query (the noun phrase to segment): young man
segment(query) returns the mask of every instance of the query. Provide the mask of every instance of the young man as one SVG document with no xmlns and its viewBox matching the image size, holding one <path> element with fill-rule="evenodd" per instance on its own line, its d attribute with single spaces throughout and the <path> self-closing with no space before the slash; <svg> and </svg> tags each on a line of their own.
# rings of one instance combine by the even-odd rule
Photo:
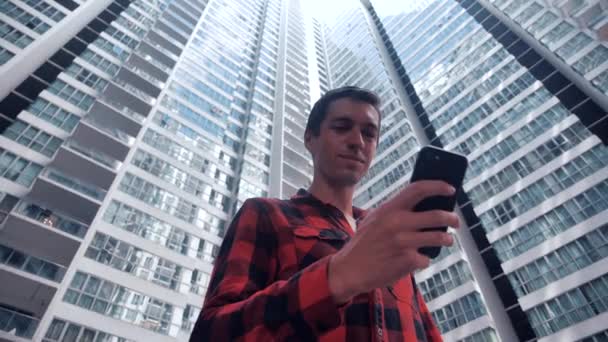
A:
<svg viewBox="0 0 608 342">
<path fill-rule="evenodd" d="M 416 251 L 423 246 L 448 246 L 452 244 L 451 235 L 441 232 L 420 232 L 422 228 L 441 226 L 458 227 L 457 215 L 446 211 L 413 212 L 413 207 L 425 197 L 452 195 L 455 190 L 445 182 L 425 181 L 413 183 L 378 208 L 367 212 L 351 206 L 356 185 L 368 169 L 377 147 L 380 124 L 379 99 L 374 93 L 355 87 L 344 87 L 327 92 L 313 107 L 305 131 L 305 144 L 312 156 L 314 164 L 313 182 L 308 191 L 302 190 L 289 200 L 265 199 L 251 199 L 246 201 L 231 223 L 219 253 L 203 306 L 190 341 L 317 341 L 440 341 L 441 337 L 411 276 L 412 271 L 429 266 L 429 259 Z"/>
</svg>

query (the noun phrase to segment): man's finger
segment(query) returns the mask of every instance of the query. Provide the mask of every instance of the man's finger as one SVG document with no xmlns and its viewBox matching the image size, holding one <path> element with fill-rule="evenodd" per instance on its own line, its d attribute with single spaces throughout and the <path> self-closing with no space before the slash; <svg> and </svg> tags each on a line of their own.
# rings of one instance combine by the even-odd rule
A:
<svg viewBox="0 0 608 342">
<path fill-rule="evenodd" d="M 453 243 L 453 238 L 451 234 L 440 231 L 429 231 L 427 232 L 403 232 L 395 236 L 395 240 L 401 249 L 406 249 L 410 248 L 417 249 L 421 247 L 434 247 L 451 246 Z"/>
<path fill-rule="evenodd" d="M 440 210 L 434 210 L 419 212 L 409 212 L 401 210 L 392 212 L 390 218 L 386 221 L 390 227 L 389 226 L 388 230 L 398 234 L 401 231 L 419 231 L 426 228 L 430 228 L 446 226 L 457 228 L 460 226 L 460 219 L 456 213 Z"/>
<path fill-rule="evenodd" d="M 437 196 L 450 196 L 454 195 L 455 191 L 454 187 L 444 181 L 434 180 L 425 180 L 421 181 L 417 181 L 410 184 L 387 203 L 387 206 L 391 207 L 391 209 L 396 209 L 398 208 L 408 210 L 412 210 L 419 202 L 428 197 Z"/>
</svg>

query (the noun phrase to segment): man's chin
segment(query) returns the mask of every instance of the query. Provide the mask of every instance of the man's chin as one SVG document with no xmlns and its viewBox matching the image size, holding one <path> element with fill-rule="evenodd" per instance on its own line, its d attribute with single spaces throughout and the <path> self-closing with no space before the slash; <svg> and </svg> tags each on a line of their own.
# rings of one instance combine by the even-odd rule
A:
<svg viewBox="0 0 608 342">
<path fill-rule="evenodd" d="M 346 172 L 339 174 L 334 177 L 333 181 L 335 185 L 344 186 L 354 186 L 358 184 L 362 177 L 362 176 L 357 173 L 351 172 Z"/>
</svg>

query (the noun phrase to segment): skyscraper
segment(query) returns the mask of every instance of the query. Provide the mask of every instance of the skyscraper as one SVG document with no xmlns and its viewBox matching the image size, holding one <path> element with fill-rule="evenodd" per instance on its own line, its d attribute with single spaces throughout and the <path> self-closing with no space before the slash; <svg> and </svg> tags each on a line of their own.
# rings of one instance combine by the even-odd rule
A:
<svg viewBox="0 0 608 342">
<path fill-rule="evenodd" d="M 356 193 L 355 203 L 367 207 L 377 205 L 408 183 L 416 146 L 429 143 L 467 155 L 470 162 L 463 193 L 458 197 L 458 209 L 466 226 L 457 233 L 459 243 L 442 254 L 429 268 L 416 273 L 416 280 L 446 340 L 472 341 L 501 340 L 598 340 L 605 337 L 607 273 L 600 261 L 606 256 L 606 184 L 608 168 L 608 99 L 604 79 L 607 71 L 606 8 L 602 1 L 572 2 L 549 5 L 538 2 L 508 1 L 424 1 L 399 5 L 386 1 L 352 2 L 353 9 L 339 17 L 327 32 L 331 86 L 353 84 L 374 89 L 383 97 L 383 129 L 376 160 Z"/>
<path fill-rule="evenodd" d="M 303 129 L 310 104 L 307 43 L 307 30 L 312 30 L 311 21 L 302 17 L 299 1 L 201 1 L 197 0 L 43 1 L 1 1 L 2 49 L 2 85 L 0 155 L 1 220 L 0 239 L 0 338 L 26 340 L 144 340 L 149 341 L 186 340 L 196 320 L 226 224 L 244 199 L 255 196 L 287 197 L 310 182 L 311 164 L 302 143 Z"/>
</svg>

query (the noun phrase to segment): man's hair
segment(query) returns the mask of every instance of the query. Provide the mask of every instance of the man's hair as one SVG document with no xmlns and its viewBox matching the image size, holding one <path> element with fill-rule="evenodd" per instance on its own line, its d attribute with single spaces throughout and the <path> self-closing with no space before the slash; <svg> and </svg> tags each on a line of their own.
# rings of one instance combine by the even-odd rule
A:
<svg viewBox="0 0 608 342">
<path fill-rule="evenodd" d="M 370 104 L 376 109 L 380 120 L 381 116 L 379 107 L 381 102 L 380 98 L 372 91 L 353 86 L 345 86 L 331 90 L 324 94 L 314 105 L 309 115 L 306 127 L 305 132 L 311 132 L 314 136 L 318 136 L 320 133 L 320 128 L 323 121 L 327 115 L 328 107 L 335 101 L 342 98 L 346 98 Z"/>
</svg>

